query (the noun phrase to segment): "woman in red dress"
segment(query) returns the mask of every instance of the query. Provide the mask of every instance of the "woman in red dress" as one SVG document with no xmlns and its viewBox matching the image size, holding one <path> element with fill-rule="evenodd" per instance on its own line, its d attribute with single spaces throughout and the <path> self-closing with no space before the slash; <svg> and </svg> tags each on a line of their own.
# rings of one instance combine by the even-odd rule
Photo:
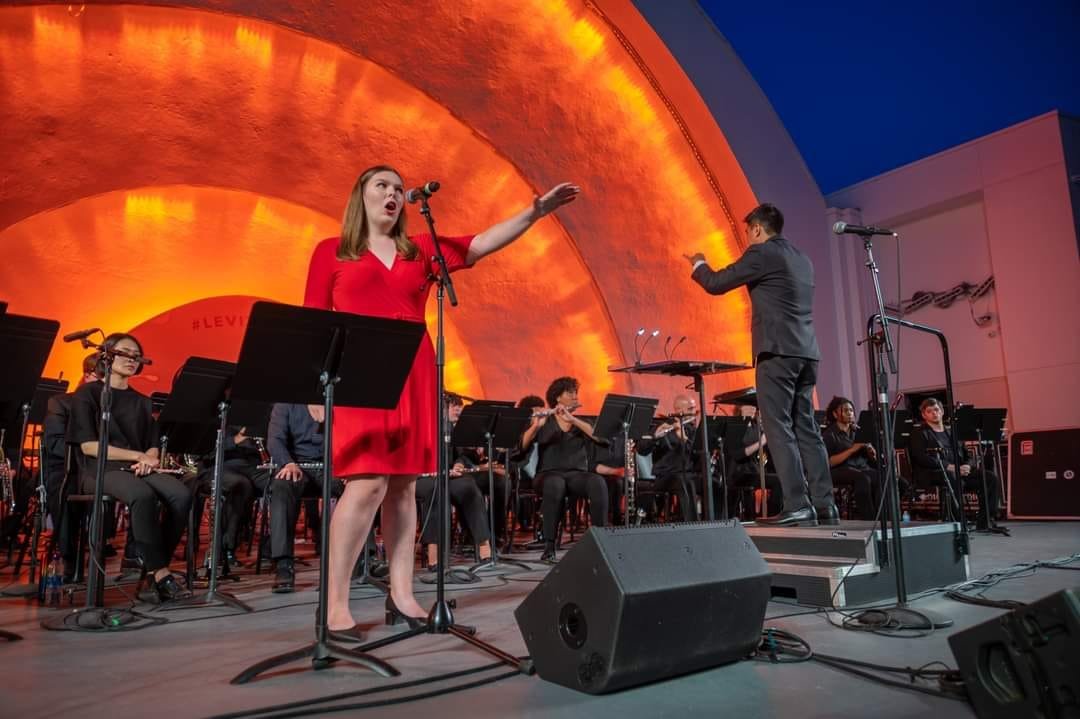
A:
<svg viewBox="0 0 1080 719">
<path fill-rule="evenodd" d="M 378 507 L 382 505 L 382 531 L 388 555 L 391 592 L 387 599 L 387 619 L 404 619 L 414 627 L 428 615 L 414 598 L 412 587 L 416 523 L 415 476 L 436 470 L 437 414 L 435 360 L 431 339 L 425 337 L 419 348 L 397 407 L 392 410 L 335 408 L 332 454 L 335 474 L 347 483 L 331 519 L 329 552 L 328 626 L 338 638 L 361 638 L 348 606 L 350 577 Z M 431 286 L 433 243 L 429 235 L 407 236 L 403 180 L 398 172 L 388 165 L 365 169 L 354 186 L 345 212 L 341 237 L 324 240 L 315 248 L 310 264 L 304 305 L 365 315 L 423 322 Z M 578 197 L 579 187 L 563 182 L 533 201 L 531 206 L 473 237 L 440 237 L 440 244 L 450 272 L 472 266 L 477 260 L 512 243 L 538 220 Z"/>
</svg>

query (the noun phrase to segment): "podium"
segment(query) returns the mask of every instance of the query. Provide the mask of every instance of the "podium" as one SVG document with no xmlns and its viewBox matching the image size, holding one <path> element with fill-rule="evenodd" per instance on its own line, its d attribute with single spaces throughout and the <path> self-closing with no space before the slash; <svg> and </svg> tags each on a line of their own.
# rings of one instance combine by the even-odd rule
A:
<svg viewBox="0 0 1080 719">
<path fill-rule="evenodd" d="M 698 406 L 704 415 L 706 404 L 704 377 L 708 375 L 753 369 L 750 365 L 718 361 L 696 360 L 667 360 L 658 362 L 636 364 L 620 367 L 609 367 L 609 371 L 631 374 L 646 374 L 689 377 L 693 379 L 695 390 L 698 395 Z M 707 422 L 702 421 L 701 426 L 701 474 L 706 497 L 706 508 L 707 518 L 710 522 L 715 519 L 713 492 L 711 480 L 710 463 L 711 458 Z M 722 518 L 727 519 L 726 490 L 722 496 Z"/>
</svg>

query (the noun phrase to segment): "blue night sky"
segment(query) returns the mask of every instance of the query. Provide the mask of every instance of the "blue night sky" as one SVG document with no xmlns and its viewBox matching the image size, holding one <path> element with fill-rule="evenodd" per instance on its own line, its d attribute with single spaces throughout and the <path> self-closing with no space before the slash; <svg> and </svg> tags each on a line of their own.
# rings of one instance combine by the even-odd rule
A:
<svg viewBox="0 0 1080 719">
<path fill-rule="evenodd" d="M 698 0 L 721 33 L 728 39 L 770 100 L 800 150 L 824 194 L 1054 109 L 1080 116 L 1080 0 L 957 0 L 890 2 L 879 0 L 770 1 L 743 3 L 719 0 Z"/>
</svg>

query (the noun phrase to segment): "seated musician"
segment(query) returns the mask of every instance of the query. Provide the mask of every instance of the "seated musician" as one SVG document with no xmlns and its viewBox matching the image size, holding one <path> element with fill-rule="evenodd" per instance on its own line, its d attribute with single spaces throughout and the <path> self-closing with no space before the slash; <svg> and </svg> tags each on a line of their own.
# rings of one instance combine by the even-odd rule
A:
<svg viewBox="0 0 1080 719">
<path fill-rule="evenodd" d="M 910 438 L 909 450 L 914 484 L 920 487 L 944 485 L 947 475 L 950 479 L 950 485 L 954 487 L 957 470 L 964 490 L 976 493 L 981 501 L 976 523 L 977 529 L 990 529 L 997 512 L 999 497 L 999 479 L 991 472 L 986 473 L 986 495 L 984 496 L 982 471 L 974 471 L 972 458 L 962 443 L 957 442 L 959 457 L 954 457 L 952 435 L 943 425 L 944 409 L 940 401 L 935 398 L 928 398 L 921 403 L 919 409 L 923 424 L 913 429 Z M 985 509 L 988 505 L 991 520 L 988 525 Z M 961 497 L 956 497 L 956 501 L 963 503 Z"/>
<path fill-rule="evenodd" d="M 759 434 L 759 426 L 757 422 L 757 407 L 747 404 L 737 404 L 735 409 L 737 417 L 744 421 L 729 425 L 725 445 L 727 457 L 728 502 L 734 516 L 739 489 L 760 488 L 761 467 L 759 458 L 761 451 L 767 444 L 767 437 Z M 765 483 L 768 496 L 765 509 L 767 517 L 781 513 L 783 506 L 782 486 L 778 476 L 768 468 L 768 457 L 765 455 Z M 744 507 L 744 519 L 753 518 L 750 507 Z"/>
<path fill-rule="evenodd" d="M 66 582 L 72 578 L 76 551 L 74 526 L 66 520 L 64 509 L 65 497 L 75 488 L 64 485 L 69 472 L 69 449 L 66 439 L 73 394 L 56 394 L 49 399 L 43 425 L 44 467 L 46 498 L 46 513 L 50 516 L 57 531 L 57 547 L 64 563 L 64 577 Z M 95 351 L 84 358 L 82 366 L 82 376 L 77 389 L 88 382 L 97 382 L 100 378 L 96 375 L 99 355 Z"/>
<path fill-rule="evenodd" d="M 109 381 L 112 389 L 112 403 L 103 491 L 127 505 L 137 554 L 152 579 L 157 601 L 165 602 L 189 596 L 190 592 L 180 586 L 169 569 L 169 562 L 186 526 L 192 493 L 174 476 L 154 471 L 159 466 L 158 429 L 153 417 L 150 399 L 129 386 L 129 379 L 141 371 L 142 347 L 134 336 L 119 333 L 110 335 L 103 344 L 106 352 L 116 352 Z M 67 440 L 80 449 L 80 472 L 81 492 L 93 494 L 98 450 L 98 424 L 101 412 L 100 398 L 104 382 L 88 382 L 72 395 Z M 164 521 L 159 521 L 159 503 L 164 507 Z M 103 360 L 99 365 L 99 374 L 105 375 L 105 364 Z"/>
<path fill-rule="evenodd" d="M 481 560 L 490 558 L 488 518 L 482 494 L 477 482 L 461 462 L 455 462 L 449 473 L 449 497 L 452 505 L 457 509 L 462 522 L 478 546 L 478 555 Z M 426 552 L 427 566 L 434 568 L 438 562 L 438 519 L 434 512 L 437 502 L 435 496 L 435 476 L 423 475 L 416 480 L 416 498 L 422 502 L 423 508 L 421 543 L 427 546 Z M 448 412 L 451 425 L 456 423 L 463 409 L 463 399 L 459 396 L 448 393 Z M 485 488 L 487 483 L 486 470 L 483 475 Z"/>
<path fill-rule="evenodd" d="M 261 455 L 256 444 L 246 433 L 246 427 L 230 426 L 224 437 L 224 462 L 221 475 L 221 492 L 224 499 L 223 505 L 221 535 L 222 560 L 226 575 L 230 565 L 239 566 L 235 551 L 238 545 L 239 529 L 250 509 L 255 490 L 254 481 Z M 189 482 L 193 492 L 199 492 L 208 497 L 212 490 L 214 456 L 203 457 L 202 470 Z M 203 506 L 199 501 L 196 506 L 196 527 L 201 519 Z"/>
<path fill-rule="evenodd" d="M 294 590 L 295 580 L 294 554 L 295 528 L 303 495 L 321 496 L 323 451 L 324 440 L 322 426 L 307 405 L 278 403 L 273 406 L 267 433 L 267 447 L 272 463 L 271 468 L 258 471 L 254 478 L 255 486 L 270 497 L 270 557 L 275 567 L 275 578 L 271 591 L 275 593 L 290 593 Z M 344 485 L 338 480 L 332 480 L 332 495 L 340 495 Z"/>
<path fill-rule="evenodd" d="M 655 490 L 669 492 L 677 496 L 682 521 L 696 521 L 698 517 L 696 486 L 700 481 L 700 469 L 697 460 L 701 453 L 694 451 L 694 442 L 701 419 L 696 402 L 693 398 L 680 394 L 675 397 L 673 403 L 673 413 L 654 429 L 651 438 L 643 438 L 637 449 L 639 454 L 653 457 L 652 470 Z"/>
<path fill-rule="evenodd" d="M 532 488 L 538 462 L 538 446 L 534 443 L 527 449 L 523 449 L 520 442 L 511 454 L 511 474 L 515 479 L 515 494 L 518 498 L 518 506 L 514 507 L 514 513 L 521 531 L 527 531 L 531 528 L 532 518 L 532 512 L 529 508 L 524 506 L 528 498 L 520 496 L 519 491 L 520 487 Z M 527 395 L 518 400 L 515 407 L 526 409 L 535 412 L 543 409 L 546 405 L 544 399 L 536 395 Z"/>
<path fill-rule="evenodd" d="M 834 397 L 826 408 L 827 426 L 822 435 L 828 455 L 834 487 L 850 487 L 853 493 L 856 509 L 853 517 L 862 520 L 875 520 L 880 495 L 875 449 L 871 444 L 854 441 L 855 429 L 855 413 L 852 401 L 844 397 Z"/>
<path fill-rule="evenodd" d="M 560 377 L 553 381 L 545 394 L 550 409 L 547 414 L 536 416 L 522 437 L 522 449 L 527 450 L 535 441 L 538 447 L 538 466 L 533 488 L 542 498 L 544 548 L 540 561 L 554 562 L 557 528 L 567 494 L 589 499 L 591 523 L 595 526 L 605 526 L 608 512 L 608 489 L 604 478 L 590 470 L 589 444 L 596 441 L 591 425 L 572 415 L 577 406 L 579 382 L 573 377 Z"/>
<path fill-rule="evenodd" d="M 482 495 L 487 496 L 491 490 L 488 471 L 489 462 L 486 456 L 487 447 L 453 447 L 452 452 L 452 460 L 451 476 L 459 475 L 463 479 L 468 478 L 474 481 Z M 494 483 L 494 497 L 488 500 L 494 502 L 494 535 L 496 542 L 500 544 L 506 541 L 507 500 L 509 495 L 509 479 L 506 466 L 497 459 L 491 464 Z M 461 404 L 451 411 L 451 417 L 456 421 L 462 410 Z M 484 554 L 490 553 L 485 549 Z"/>
</svg>

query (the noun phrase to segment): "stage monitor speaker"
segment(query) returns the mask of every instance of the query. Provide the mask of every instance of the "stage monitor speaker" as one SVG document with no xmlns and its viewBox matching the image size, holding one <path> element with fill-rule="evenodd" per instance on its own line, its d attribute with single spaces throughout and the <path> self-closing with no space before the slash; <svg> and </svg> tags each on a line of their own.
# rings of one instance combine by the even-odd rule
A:
<svg viewBox="0 0 1080 719">
<path fill-rule="evenodd" d="M 540 677 L 583 692 L 601 694 L 746 658 L 758 646 L 771 584 L 771 572 L 740 522 L 730 521 L 623 528 L 591 528 L 515 610 L 515 617 Z"/>
<path fill-rule="evenodd" d="M 1011 435 L 1009 451 L 1008 514 L 1010 518 L 1031 519 L 1080 519 L 1080 428 L 1030 432 L 1016 432 Z"/>
<path fill-rule="evenodd" d="M 952 634 L 948 640 L 978 719 L 1075 719 L 1080 717 L 1080 589 L 1061 591 L 974 627 Z"/>
</svg>

